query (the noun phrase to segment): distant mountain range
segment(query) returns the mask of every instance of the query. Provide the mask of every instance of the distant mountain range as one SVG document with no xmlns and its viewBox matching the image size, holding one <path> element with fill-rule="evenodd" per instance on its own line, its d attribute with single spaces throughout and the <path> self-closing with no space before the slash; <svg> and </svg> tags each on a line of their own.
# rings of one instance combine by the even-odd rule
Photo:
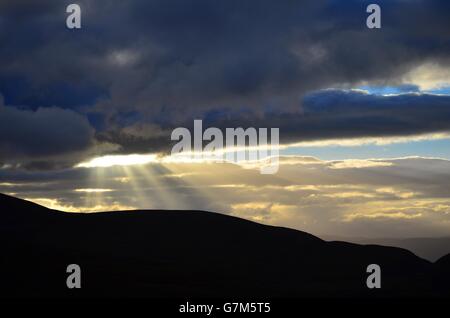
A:
<svg viewBox="0 0 450 318">
<path fill-rule="evenodd" d="M 216 213 L 197 211 L 133 211 L 84 214 L 66 213 L 45 208 L 30 202 L 0 194 L 0 238 L 2 249 L 0 256 L 1 279 L 0 297 L 44 297 L 237 297 L 241 296 L 268 297 L 450 297 L 450 253 L 434 263 L 418 257 L 405 249 L 372 245 L 360 245 L 343 242 L 327 242 L 305 232 L 284 228 L 263 225 L 245 220 Z M 81 265 L 82 289 L 68 289 L 66 285 L 66 267 L 70 264 Z M 374 263 L 381 266 L 382 289 L 368 289 L 366 285 L 366 267 Z"/>
<path fill-rule="evenodd" d="M 450 252 L 450 237 L 428 237 L 406 238 L 370 238 L 327 236 L 319 236 L 326 240 L 333 240 L 346 241 L 359 244 L 373 244 L 398 247 L 406 249 L 411 251 L 418 256 L 434 262 Z"/>
</svg>

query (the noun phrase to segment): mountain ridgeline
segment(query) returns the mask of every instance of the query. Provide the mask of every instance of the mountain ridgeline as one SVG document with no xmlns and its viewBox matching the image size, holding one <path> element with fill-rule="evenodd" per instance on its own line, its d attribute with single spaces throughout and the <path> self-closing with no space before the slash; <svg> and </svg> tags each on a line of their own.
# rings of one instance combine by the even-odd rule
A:
<svg viewBox="0 0 450 318">
<path fill-rule="evenodd" d="M 307 233 L 290 229 L 264 225 L 220 214 L 200 211 L 132 211 L 83 214 L 67 213 L 48 209 L 30 202 L 0 194 L 0 237 L 3 249 L 0 255 L 0 267 L 3 279 L 0 288 L 0 298 L 29 297 L 45 298 L 110 297 L 289 297 L 448 297 L 450 293 L 450 254 L 433 263 L 423 259 L 404 249 L 372 245 L 360 245 L 343 242 L 327 242 Z M 381 268 L 381 289 L 369 289 L 366 285 L 368 264 L 378 264 Z M 78 264 L 81 269 L 81 289 L 69 289 L 66 284 L 68 264 Z"/>
</svg>

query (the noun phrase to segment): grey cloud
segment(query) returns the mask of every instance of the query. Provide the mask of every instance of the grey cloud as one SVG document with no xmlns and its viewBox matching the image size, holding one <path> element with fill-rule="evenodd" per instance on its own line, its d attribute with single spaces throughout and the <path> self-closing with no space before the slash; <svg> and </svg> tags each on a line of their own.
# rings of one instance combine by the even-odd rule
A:
<svg viewBox="0 0 450 318">
<path fill-rule="evenodd" d="M 13 61 L 2 66 L 7 75 L 25 77 L 37 89 L 64 81 L 72 87 L 75 99 L 85 95 L 77 85 L 82 82 L 100 90 L 97 96 L 90 96 L 80 103 L 96 103 L 105 112 L 133 109 L 167 121 L 175 119 L 164 117 L 163 109 L 168 107 L 172 111 L 189 110 L 189 116 L 200 110 L 233 105 L 263 108 L 278 101 L 277 108 L 292 109 L 303 92 L 335 84 L 352 83 L 364 80 L 393 80 L 414 65 L 427 59 L 445 62 L 450 48 L 442 42 L 442 35 L 447 29 L 447 21 L 442 13 L 448 5 L 445 1 L 380 1 L 385 13 L 384 30 L 372 32 L 365 27 L 365 1 L 291 1 L 287 2 L 259 1 L 250 2 L 228 1 L 213 4 L 209 1 L 136 1 L 120 2 L 79 0 L 84 12 L 84 29 L 76 33 L 64 29 L 64 18 L 61 1 L 45 1 L 51 10 L 26 11 L 30 2 L 22 2 L 23 14 L 29 18 L 19 27 L 13 19 L 6 20 L 8 30 L 16 30 L 10 33 L 3 32 L 3 42 L 9 43 L 9 49 L 0 51 L 1 55 Z M 14 8 L 2 12 L 7 17 L 17 11 L 18 5 L 11 1 L 3 5 Z M 425 29 L 415 21 L 426 19 L 434 22 Z M 122 63 L 114 63 L 113 54 L 122 54 Z M 108 91 L 107 98 L 97 101 L 104 91 Z M 127 64 L 127 53 L 135 57 Z M 32 28 L 36 38 L 26 34 Z M 52 92 L 48 92 L 47 100 L 52 100 Z"/>
<path fill-rule="evenodd" d="M 272 112 L 259 113 L 251 111 L 243 111 L 227 109 L 197 117 L 204 120 L 204 130 L 208 127 L 218 127 L 224 129 L 228 127 L 275 127 L 280 129 L 281 143 L 294 143 L 294 142 L 349 138 L 410 136 L 431 133 L 450 132 L 450 96 L 414 93 L 386 96 L 369 94 L 354 90 L 345 90 L 329 89 L 315 92 L 306 95 L 301 103 L 303 107 L 295 112 L 284 113 Z M 167 151 L 171 148 L 170 135 L 170 126 L 165 125 L 163 129 L 151 126 L 153 132 L 146 135 L 133 133 L 137 128 L 133 126 L 120 130 L 113 130 L 99 134 L 100 140 L 122 144 L 122 152 L 147 152 L 151 149 L 158 151 Z M 181 125 L 191 128 L 194 120 L 190 119 Z"/>
<path fill-rule="evenodd" d="M 329 89 L 307 94 L 302 101 L 302 108 L 293 113 L 286 113 L 268 112 L 262 114 L 232 111 L 224 112 L 226 116 L 217 115 L 206 117 L 205 126 L 213 126 L 222 128 L 239 126 L 248 127 L 276 127 L 280 129 L 281 142 L 286 143 L 348 138 L 408 136 L 430 133 L 450 131 L 450 96 L 415 93 L 385 96 L 369 94 L 355 90 L 347 90 Z M 186 123 L 187 128 L 192 124 Z"/>
<path fill-rule="evenodd" d="M 39 160 L 41 158 L 47 158 L 61 156 L 68 156 L 85 151 L 94 145 L 94 131 L 85 118 L 71 110 L 65 110 L 57 107 L 47 108 L 40 108 L 36 111 L 22 110 L 13 107 L 3 106 L 0 109 L 0 160 L 6 162 L 10 162 L 15 159 Z"/>
<path fill-rule="evenodd" d="M 297 132 L 298 138 L 307 140 L 333 138 L 382 136 L 403 136 L 435 132 L 450 131 L 450 97 L 425 94 L 405 94 L 390 96 L 380 96 L 367 94 L 357 91 L 326 90 L 306 96 L 304 100 L 304 112 L 299 118 Z"/>
<path fill-rule="evenodd" d="M 4 94 L 7 105 L 34 108 L 57 105 L 66 109 L 74 109 L 90 118 L 93 113 L 100 114 L 102 123 L 94 123 L 98 140 L 121 145 L 123 153 L 161 151 L 169 149 L 168 137 L 159 134 L 137 135 L 129 131 L 136 125 L 151 125 L 163 131 L 192 123 L 193 118 L 204 118 L 210 125 L 280 127 L 283 142 L 340 137 L 410 134 L 448 129 L 446 99 L 435 97 L 402 97 L 387 99 L 356 96 L 339 97 L 338 93 L 320 92 L 329 110 L 311 109 L 320 97 L 308 93 L 332 86 L 348 87 L 364 81 L 397 84 L 404 73 L 427 60 L 448 68 L 450 47 L 448 43 L 448 1 L 378 1 L 383 9 L 383 29 L 369 31 L 365 25 L 367 1 L 249 1 L 224 1 L 214 4 L 207 0 L 188 1 L 101 1 L 79 0 L 83 13 L 83 28 L 79 32 L 65 29 L 65 2 L 48 0 L 36 3 L 29 1 L 2 1 L 0 13 L 0 38 L 3 45 L 0 49 L 0 92 Z M 390 105 L 395 109 L 368 110 L 365 103 Z M 395 107 L 396 102 L 417 104 L 412 110 Z M 336 101 L 350 105 L 339 109 L 330 104 Z M 423 113 L 426 120 L 416 122 L 413 115 L 420 119 Z M 359 106 L 352 98 L 359 99 Z"/>
</svg>

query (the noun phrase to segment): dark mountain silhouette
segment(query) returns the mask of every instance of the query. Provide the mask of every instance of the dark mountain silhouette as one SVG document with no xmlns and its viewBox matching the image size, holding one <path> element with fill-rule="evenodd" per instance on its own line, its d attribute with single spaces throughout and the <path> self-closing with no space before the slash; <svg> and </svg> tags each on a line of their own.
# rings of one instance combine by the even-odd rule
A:
<svg viewBox="0 0 450 318">
<path fill-rule="evenodd" d="M 450 237 L 424 237 L 402 238 L 372 238 L 350 237 L 344 237 L 324 235 L 320 237 L 329 240 L 338 240 L 351 242 L 359 244 L 374 244 L 378 245 L 400 247 L 411 251 L 418 256 L 424 258 L 433 262 L 437 260 L 448 253 L 450 249 Z"/>
<path fill-rule="evenodd" d="M 448 296 L 450 288 L 446 284 L 450 276 L 449 255 L 434 263 L 421 259 L 405 249 L 372 245 L 360 245 L 342 242 L 326 242 L 307 233 L 290 229 L 263 225 L 237 218 L 214 213 L 197 211 L 135 211 L 83 214 L 67 213 L 51 210 L 32 203 L 0 194 L 0 237 L 2 249 L 0 256 L 2 279 L 0 292 L 2 297 L 124 297 L 250 296 L 309 297 L 361 297 Z M 373 263 L 380 264 L 382 271 L 382 289 L 370 290 L 366 287 L 366 266 Z M 66 267 L 70 264 L 80 264 L 82 271 L 82 289 L 70 290 L 66 287 Z"/>
</svg>

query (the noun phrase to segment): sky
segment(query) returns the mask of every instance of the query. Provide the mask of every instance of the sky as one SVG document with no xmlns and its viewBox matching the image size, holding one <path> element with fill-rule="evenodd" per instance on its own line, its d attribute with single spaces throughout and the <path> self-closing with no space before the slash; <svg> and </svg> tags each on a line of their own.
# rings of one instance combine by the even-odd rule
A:
<svg viewBox="0 0 450 318">
<path fill-rule="evenodd" d="M 61 1 L 1 0 L 0 6 L 0 191 L 56 209 L 73 212 L 143 209 L 199 209 L 229 214 L 269 224 L 291 227 L 320 235 L 339 235 L 349 237 L 433 237 L 450 235 L 450 2 L 442 0 L 406 0 L 372 1 L 355 0 L 257 1 L 107 0 Z M 171 132 L 178 127 L 192 127 L 194 119 L 202 119 L 204 127 L 233 127 L 280 128 L 280 169 L 275 175 L 261 175 L 257 165 L 184 160 L 171 158 Z M 66 5 L 78 3 L 82 11 L 82 28 L 71 30 L 66 27 Z M 382 25 L 381 29 L 368 29 L 366 7 L 373 2 L 380 4 Z"/>
</svg>

